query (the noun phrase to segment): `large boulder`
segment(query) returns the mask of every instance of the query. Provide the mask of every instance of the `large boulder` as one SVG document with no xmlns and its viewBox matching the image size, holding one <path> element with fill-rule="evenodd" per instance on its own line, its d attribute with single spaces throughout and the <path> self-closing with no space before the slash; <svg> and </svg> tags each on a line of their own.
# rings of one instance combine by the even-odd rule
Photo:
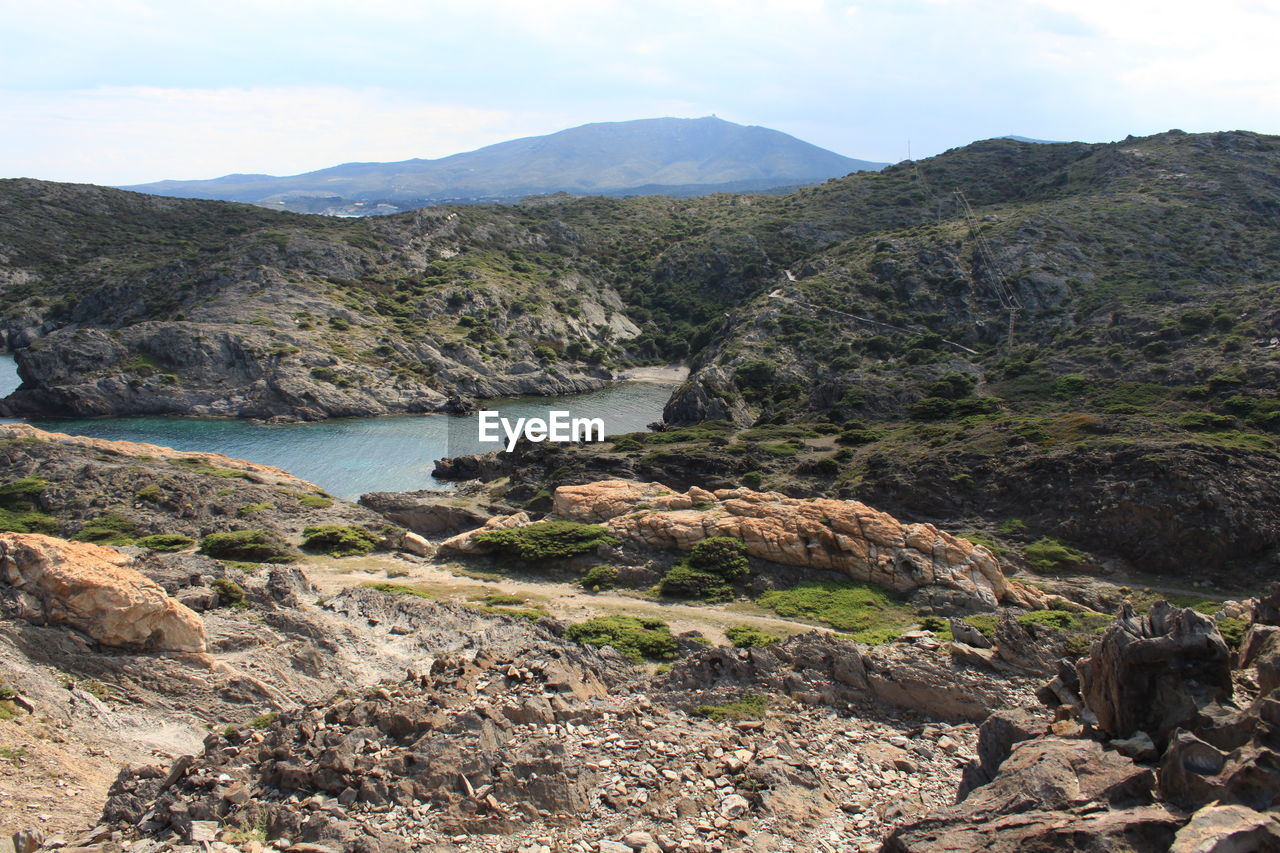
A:
<svg viewBox="0 0 1280 853">
<path fill-rule="evenodd" d="M 696 487 L 683 494 L 656 483 L 610 480 L 558 487 L 553 498 L 553 515 L 576 521 L 606 524 L 611 534 L 623 540 L 654 548 L 687 550 L 706 537 L 727 536 L 742 540 L 751 556 L 778 563 L 841 572 L 856 580 L 872 582 L 901 593 L 928 586 L 951 587 L 990 606 L 1001 603 L 1042 606 L 1042 594 L 1006 579 L 995 557 L 985 548 L 926 524 L 905 524 L 860 502 L 829 499 L 800 500 L 771 492 L 758 492 L 743 488 L 710 492 Z"/>
<path fill-rule="evenodd" d="M 169 596 L 161 586 L 130 567 L 133 559 L 115 550 L 94 544 L 68 541 L 38 534 L 0 533 L 0 587 L 5 614 L 38 624 L 64 625 L 82 632 L 103 645 L 149 651 L 205 653 L 207 644 L 204 625 L 199 615 Z"/>
</svg>

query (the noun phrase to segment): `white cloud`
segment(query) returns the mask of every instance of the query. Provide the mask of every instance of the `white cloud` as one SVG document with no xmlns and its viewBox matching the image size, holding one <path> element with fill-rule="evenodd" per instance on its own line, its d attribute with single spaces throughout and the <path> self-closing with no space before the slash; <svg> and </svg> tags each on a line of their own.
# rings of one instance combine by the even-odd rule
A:
<svg viewBox="0 0 1280 853">
<path fill-rule="evenodd" d="M 0 111 L 21 133 L 0 135 L 0 158 L 8 174 L 52 179 L 124 185 L 167 178 L 207 178 L 238 171 L 290 174 L 356 160 L 383 161 L 442 156 L 504 139 L 558 130 L 567 119 L 563 116 L 526 114 L 445 104 L 422 103 L 390 91 L 318 88 L 215 89 L 203 90 L 135 87 L 34 93 L 0 91 Z"/>
</svg>

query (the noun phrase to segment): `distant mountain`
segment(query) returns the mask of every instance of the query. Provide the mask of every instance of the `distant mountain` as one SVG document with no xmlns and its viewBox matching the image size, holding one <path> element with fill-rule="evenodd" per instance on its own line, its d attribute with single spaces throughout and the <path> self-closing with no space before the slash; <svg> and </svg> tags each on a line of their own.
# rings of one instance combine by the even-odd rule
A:
<svg viewBox="0 0 1280 853">
<path fill-rule="evenodd" d="M 1060 141 L 1050 140 L 1046 140 L 1016 135 L 1007 135 L 997 138 L 1027 143 L 1040 144 L 1060 144 Z"/>
<path fill-rule="evenodd" d="M 517 139 L 434 160 L 416 159 L 390 163 L 350 163 L 290 177 L 237 173 L 210 180 L 166 181 L 123 187 L 135 191 L 168 196 L 239 201 L 309 212 L 380 213 L 444 202 L 493 201 L 560 192 L 606 195 L 694 195 L 725 191 L 752 191 L 815 183 L 861 170 L 878 171 L 888 164 L 851 159 L 765 127 L 744 126 L 712 117 L 693 119 L 664 118 L 589 124 L 544 136 Z"/>
</svg>

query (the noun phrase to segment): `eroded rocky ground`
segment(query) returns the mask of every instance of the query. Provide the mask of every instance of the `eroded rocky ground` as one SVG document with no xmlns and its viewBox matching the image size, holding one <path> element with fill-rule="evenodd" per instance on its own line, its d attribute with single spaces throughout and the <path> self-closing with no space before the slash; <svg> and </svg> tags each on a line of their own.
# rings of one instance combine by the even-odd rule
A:
<svg viewBox="0 0 1280 853">
<path fill-rule="evenodd" d="M 563 488 L 550 501 L 557 518 L 597 523 L 609 539 L 568 560 L 510 562 L 474 531 L 528 529 L 529 516 L 479 495 L 442 500 L 425 495 L 369 496 L 364 509 L 344 502 L 266 510 L 255 520 L 294 545 L 308 513 L 378 531 L 387 549 L 416 529 L 436 538 L 441 558 L 389 552 L 365 558 L 305 557 L 298 565 L 247 564 L 128 546 L 106 547 L 31 533 L 0 533 L 0 750 L 0 821 L 17 849 L 333 851 L 792 851 L 1077 850 L 1223 853 L 1280 846 L 1280 830 L 1268 812 L 1280 791 L 1274 724 L 1280 605 L 1270 598 L 1223 604 L 1212 617 L 1158 603 L 1142 617 L 1132 595 L 1096 581 L 1032 585 L 1010 578 L 989 550 L 926 524 L 907 524 L 856 501 L 807 501 L 742 489 L 676 491 L 656 484 L 608 481 Z M 284 473 L 197 455 L 198 471 L 156 449 L 21 433 L 5 448 L 12 473 L 46 483 L 29 491 L 71 535 L 135 491 L 148 473 L 177 474 L 164 487 L 198 498 L 211 481 L 240 500 L 276 493 L 325 497 Z M 669 603 L 640 589 L 672 570 L 695 543 L 726 534 L 742 542 L 752 584 L 776 588 L 825 572 L 888 585 L 931 624 L 872 646 L 763 611 L 741 616 L 743 603 Z M 573 640 L 572 622 L 603 613 L 666 617 L 674 630 L 674 660 L 661 666 Z M 195 537 L 240 526 L 215 499 L 146 502 L 141 534 L 176 526 Z M 568 581 L 606 560 L 637 588 L 568 594 Z M 728 621 L 747 621 L 786 639 L 741 650 L 722 645 Z M 86 481 L 99 485 L 99 502 L 62 505 L 57 496 Z M 1065 632 L 1058 620 L 1080 619 L 1101 630 L 1117 606 L 1122 616 L 1099 634 Z M 509 597 L 504 608 L 473 598 L 492 587 Z M 985 633 L 964 619 L 976 612 L 989 620 Z"/>
</svg>

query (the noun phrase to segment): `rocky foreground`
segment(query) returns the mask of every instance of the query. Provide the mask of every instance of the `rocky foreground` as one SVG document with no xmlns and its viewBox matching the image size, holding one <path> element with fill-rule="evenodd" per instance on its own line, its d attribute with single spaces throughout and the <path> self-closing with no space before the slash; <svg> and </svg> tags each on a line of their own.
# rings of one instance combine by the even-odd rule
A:
<svg viewBox="0 0 1280 853">
<path fill-rule="evenodd" d="M 571 643 L 554 620 L 533 622 L 366 588 L 320 599 L 298 569 L 281 567 L 243 578 L 247 610 L 218 606 L 223 564 L 193 555 L 155 555 L 127 561 L 117 551 L 28 534 L 5 534 L 2 541 L 6 610 L 0 650 L 7 670 L 26 659 L 8 694 L 18 731 L 57 725 L 64 741 L 99 744 L 132 761 L 112 783 L 95 829 L 80 834 L 31 808 L 18 849 L 380 851 L 902 851 L 974 850 L 1225 851 L 1278 849 L 1280 825 L 1267 813 L 1280 789 L 1272 706 L 1280 702 L 1280 602 L 1265 598 L 1250 605 L 1251 628 L 1234 655 L 1209 617 L 1159 604 L 1146 617 L 1125 611 L 1077 663 L 1068 662 L 1055 632 L 1004 618 L 992 643 L 968 635 L 957 621 L 949 643 L 923 631 L 892 645 L 869 647 L 814 632 L 763 648 L 736 650 L 688 644 L 669 672 L 652 673 L 614 652 Z M 108 630 L 118 595 L 157 595 L 169 598 L 154 614 L 203 628 L 204 654 L 189 642 L 167 645 Z M 187 727 L 174 761 L 141 761 L 138 729 L 164 721 Z M 58 682 L 58 671 L 116 686 L 96 696 Z M 79 579 L 56 617 L 57 578 Z M 45 602 L 39 616 L 12 609 L 25 594 Z"/>
</svg>

